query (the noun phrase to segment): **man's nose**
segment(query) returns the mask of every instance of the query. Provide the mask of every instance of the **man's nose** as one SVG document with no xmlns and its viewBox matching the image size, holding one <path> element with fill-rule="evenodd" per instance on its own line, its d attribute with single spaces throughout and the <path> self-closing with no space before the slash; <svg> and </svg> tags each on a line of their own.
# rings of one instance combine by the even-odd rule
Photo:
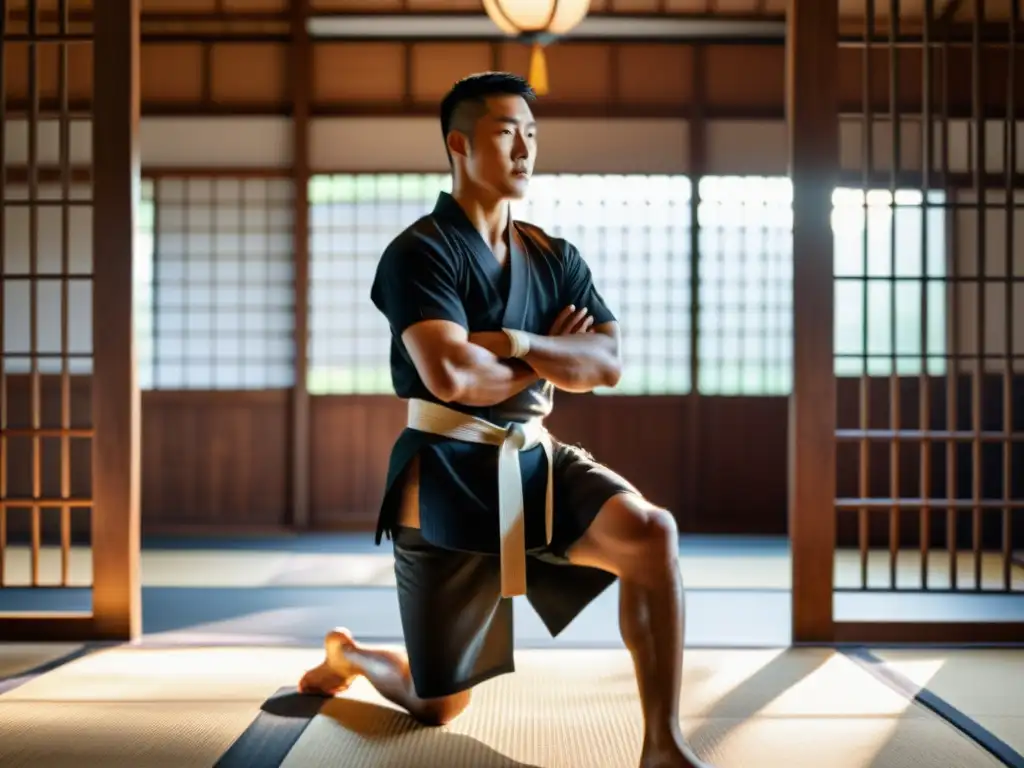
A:
<svg viewBox="0 0 1024 768">
<path fill-rule="evenodd" d="M 513 149 L 513 154 L 516 159 L 523 159 L 529 157 L 529 145 L 521 134 L 517 136 Z"/>
</svg>

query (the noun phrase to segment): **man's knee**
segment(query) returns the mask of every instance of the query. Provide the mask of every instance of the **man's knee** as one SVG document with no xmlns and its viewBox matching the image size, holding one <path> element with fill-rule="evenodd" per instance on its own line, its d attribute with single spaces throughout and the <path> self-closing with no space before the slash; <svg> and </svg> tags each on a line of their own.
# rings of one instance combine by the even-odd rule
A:
<svg viewBox="0 0 1024 768">
<path fill-rule="evenodd" d="M 581 542 L 569 552 L 570 558 L 582 564 L 596 566 L 611 571 L 621 577 L 643 580 L 646 574 L 663 573 L 667 567 L 673 567 L 678 557 L 678 530 L 675 519 L 670 512 L 632 494 L 621 494 L 608 501 Z"/>
<path fill-rule="evenodd" d="M 434 727 L 442 726 L 452 721 L 462 713 L 469 705 L 472 692 L 468 690 L 447 696 L 436 698 L 420 700 L 420 704 L 412 714 L 421 724 Z"/>
<path fill-rule="evenodd" d="M 638 510 L 637 560 L 657 566 L 663 565 L 666 559 L 673 560 L 678 556 L 678 527 L 674 517 L 668 510 L 651 505 Z"/>
</svg>

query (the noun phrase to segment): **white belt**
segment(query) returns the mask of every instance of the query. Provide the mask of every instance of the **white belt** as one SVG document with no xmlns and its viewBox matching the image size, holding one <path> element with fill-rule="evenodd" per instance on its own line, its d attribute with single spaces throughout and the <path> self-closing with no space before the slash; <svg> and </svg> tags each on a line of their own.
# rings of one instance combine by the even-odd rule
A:
<svg viewBox="0 0 1024 768">
<path fill-rule="evenodd" d="M 547 543 L 551 542 L 553 527 L 553 488 L 552 443 L 550 435 L 539 418 L 523 423 L 512 423 L 506 430 L 485 420 L 424 400 L 410 399 L 408 403 L 407 426 L 412 429 L 471 443 L 499 446 L 498 470 L 501 588 L 503 598 L 526 594 L 525 509 L 518 452 L 543 445 L 547 459 L 548 469 L 545 518 Z"/>
</svg>

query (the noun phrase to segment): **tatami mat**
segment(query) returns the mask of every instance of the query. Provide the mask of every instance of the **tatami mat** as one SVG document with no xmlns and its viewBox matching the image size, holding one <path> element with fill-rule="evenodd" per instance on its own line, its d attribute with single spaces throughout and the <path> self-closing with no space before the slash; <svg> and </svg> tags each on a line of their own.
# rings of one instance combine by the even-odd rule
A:
<svg viewBox="0 0 1024 768">
<path fill-rule="evenodd" d="M 871 653 L 916 686 L 927 689 L 951 706 L 973 720 L 1016 751 L 1024 756 L 1024 650 L 976 650 L 972 649 L 954 650 L 931 649 L 927 650 L 877 649 Z"/>
<path fill-rule="evenodd" d="M 481 684 L 467 713 L 441 730 L 420 728 L 361 681 L 342 696 L 327 702 L 282 763 L 287 768 L 352 768 L 370 765 L 380 768 L 511 768 L 516 765 L 543 768 L 633 768 L 639 764 L 642 722 L 630 657 L 623 651 L 530 651 L 517 654 L 517 673 Z M 940 719 L 879 682 L 842 655 L 830 651 L 794 650 L 786 651 L 688 651 L 681 714 L 685 731 L 699 752 L 719 768 L 765 766 L 851 768 L 981 768 L 1000 764 Z"/>
<path fill-rule="evenodd" d="M 31 680 L 0 697 L 0 766 L 131 768 L 213 766 L 259 715 L 261 706 L 280 688 L 293 686 L 304 670 L 321 659 L 321 649 L 123 647 L 96 651 Z M 525 766 L 540 768 L 633 768 L 638 764 L 642 723 L 632 663 L 623 650 L 532 650 L 516 653 L 517 672 L 480 684 L 468 712 L 444 728 L 421 728 L 361 680 L 337 698 L 327 700 L 280 764 L 289 768 L 363 768 L 481 768 Z M 782 650 L 687 650 L 681 713 L 684 730 L 700 753 L 720 768 L 763 766 L 851 768 L 986 768 L 1001 764 L 938 716 L 884 684 L 841 653 L 822 649 Z M 977 711 L 1006 716 L 1007 696 L 988 707 L 977 701 Z M 934 656 L 917 668 L 934 683 L 940 670 Z M 258 760 L 248 768 L 271 768 L 270 763 Z M 274 705 L 287 707 L 279 694 Z"/>
<path fill-rule="evenodd" d="M 66 664 L 0 696 L 0 764 L 6 768 L 54 768 L 94 766 L 109 768 L 210 768 L 253 721 L 265 700 L 283 685 L 294 685 L 303 671 L 323 657 L 319 649 L 146 649 L 126 647 L 95 652 Z"/>
<path fill-rule="evenodd" d="M 82 648 L 82 644 L 50 643 L 20 643 L 16 644 L 0 644 L 0 688 L 2 688 L 4 679 L 15 677 L 74 653 Z"/>
<path fill-rule="evenodd" d="M 193 549 L 144 549 L 141 556 L 142 582 L 147 587 L 252 587 L 275 586 L 303 587 L 394 586 L 393 558 L 388 541 L 373 552 L 312 552 L 264 549 L 217 548 L 215 541 L 207 541 Z M 684 582 L 691 589 L 791 589 L 791 561 L 787 547 L 773 544 L 731 550 L 684 544 L 680 555 Z M 24 546 L 8 547 L 5 583 L 12 588 L 30 584 L 30 549 Z M 835 584 L 839 588 L 860 586 L 860 556 L 857 550 L 842 550 L 836 553 Z M 920 586 L 920 552 L 914 548 L 900 551 L 897 566 L 897 587 L 908 590 Z M 69 559 L 69 586 L 91 585 L 91 551 L 73 547 Z M 942 589 L 949 586 L 950 557 L 944 550 L 929 553 L 929 588 Z M 868 581 L 870 587 L 889 586 L 889 551 L 876 550 L 869 552 Z M 48 546 L 40 551 L 40 581 L 45 584 L 59 584 L 61 569 L 60 549 Z M 1002 559 L 999 553 L 984 553 L 982 560 L 982 586 L 987 589 L 1003 589 Z M 960 552 L 957 557 L 959 589 L 974 589 L 974 560 L 971 552 Z M 1011 572 L 1013 589 L 1024 591 L 1024 567 L 1015 564 Z"/>
</svg>

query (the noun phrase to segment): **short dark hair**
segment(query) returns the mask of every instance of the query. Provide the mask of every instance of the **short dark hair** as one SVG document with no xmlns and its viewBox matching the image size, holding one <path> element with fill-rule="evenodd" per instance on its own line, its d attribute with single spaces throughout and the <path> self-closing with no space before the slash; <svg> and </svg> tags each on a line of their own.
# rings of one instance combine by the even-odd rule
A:
<svg viewBox="0 0 1024 768">
<path fill-rule="evenodd" d="M 447 144 L 447 136 L 454 129 L 468 131 L 479 117 L 486 99 L 493 96 L 509 95 L 521 97 L 530 102 L 534 101 L 536 97 L 534 90 L 524 78 L 509 72 L 485 72 L 470 75 L 456 82 L 440 103 L 440 118 L 443 141 Z M 474 106 L 478 109 L 465 109 Z"/>
</svg>

